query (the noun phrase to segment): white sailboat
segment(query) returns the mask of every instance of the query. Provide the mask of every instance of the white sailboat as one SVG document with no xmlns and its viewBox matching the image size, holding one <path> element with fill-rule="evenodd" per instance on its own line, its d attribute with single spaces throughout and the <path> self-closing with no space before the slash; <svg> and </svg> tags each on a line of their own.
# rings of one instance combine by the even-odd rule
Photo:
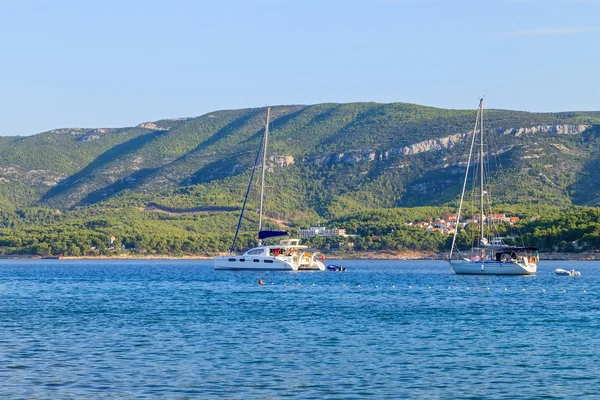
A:
<svg viewBox="0 0 600 400">
<path fill-rule="evenodd" d="M 484 190 L 484 161 L 485 157 L 484 144 L 483 98 L 480 102 L 474 129 L 461 197 L 456 220 L 456 227 L 453 238 L 449 259 L 450 265 L 455 274 L 498 275 L 530 275 L 536 273 L 539 256 L 538 248 L 508 246 L 502 243 L 496 235 L 490 234 L 490 238 L 486 237 L 486 225 L 488 233 L 492 232 L 493 223 L 491 218 L 486 218 L 484 199 L 488 193 Z M 479 210 L 478 222 L 479 226 L 479 236 L 477 241 L 468 252 L 461 252 L 457 247 L 456 239 L 461 222 L 460 221 L 466 187 L 477 134 L 479 131 L 480 136 L 479 147 Z"/>
<path fill-rule="evenodd" d="M 289 239 L 281 240 L 278 245 L 261 246 L 264 239 L 288 235 L 287 231 L 278 231 L 262 230 L 264 190 L 270 115 L 270 108 L 267 108 L 267 119 L 264 136 L 256 156 L 245 198 L 233 243 L 230 249 L 230 255 L 214 257 L 214 269 L 221 270 L 287 270 L 291 271 L 304 270 L 325 270 L 324 259 L 318 252 L 309 250 L 308 246 L 300 245 L 300 239 Z M 258 226 L 258 247 L 249 250 L 242 255 L 234 255 L 235 245 L 238 235 L 259 156 L 261 151 L 262 146 L 262 173 L 260 193 L 259 219 Z"/>
</svg>

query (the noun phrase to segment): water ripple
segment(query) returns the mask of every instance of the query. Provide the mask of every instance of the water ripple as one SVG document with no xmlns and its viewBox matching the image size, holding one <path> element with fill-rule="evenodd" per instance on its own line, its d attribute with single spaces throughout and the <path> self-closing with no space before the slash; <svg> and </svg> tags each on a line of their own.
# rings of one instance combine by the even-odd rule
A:
<svg viewBox="0 0 600 400">
<path fill-rule="evenodd" d="M 573 268 L 573 263 L 543 262 L 536 277 L 491 277 L 450 275 L 444 262 L 346 261 L 347 273 L 213 272 L 209 262 L 189 261 L 5 261 L 0 266 L 0 396 L 19 398 L 340 398 L 508 399 L 519 398 L 596 398 L 600 381 L 595 368 L 600 358 L 600 262 L 580 262 L 576 266 L 583 276 L 575 278 L 554 276 L 554 268 Z M 259 277 L 269 284 L 256 285 Z"/>
</svg>

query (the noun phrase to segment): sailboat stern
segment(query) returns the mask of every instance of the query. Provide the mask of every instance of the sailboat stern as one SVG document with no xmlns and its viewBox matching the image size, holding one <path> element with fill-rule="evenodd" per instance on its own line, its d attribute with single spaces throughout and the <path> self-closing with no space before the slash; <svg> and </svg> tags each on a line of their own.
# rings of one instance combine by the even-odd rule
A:
<svg viewBox="0 0 600 400">
<path fill-rule="evenodd" d="M 298 266 L 298 270 L 306 270 L 323 271 L 325 270 L 325 266 L 322 262 L 314 260 L 312 263 L 305 264 L 301 264 Z"/>
<path fill-rule="evenodd" d="M 320 256 L 318 252 L 311 253 L 307 251 L 300 256 L 298 260 L 298 270 L 305 270 L 324 271 L 325 267 L 324 263 L 319 259 Z"/>
</svg>

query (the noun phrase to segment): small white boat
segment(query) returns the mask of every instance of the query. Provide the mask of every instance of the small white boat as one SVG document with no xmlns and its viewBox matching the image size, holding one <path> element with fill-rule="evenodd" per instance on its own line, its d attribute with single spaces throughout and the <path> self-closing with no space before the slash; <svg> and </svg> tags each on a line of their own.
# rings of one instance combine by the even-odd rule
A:
<svg viewBox="0 0 600 400">
<path fill-rule="evenodd" d="M 575 271 L 574 269 L 570 270 L 568 270 L 557 268 L 559 269 L 555 269 L 555 274 L 565 276 L 579 276 L 581 275 L 580 271 Z"/>
</svg>

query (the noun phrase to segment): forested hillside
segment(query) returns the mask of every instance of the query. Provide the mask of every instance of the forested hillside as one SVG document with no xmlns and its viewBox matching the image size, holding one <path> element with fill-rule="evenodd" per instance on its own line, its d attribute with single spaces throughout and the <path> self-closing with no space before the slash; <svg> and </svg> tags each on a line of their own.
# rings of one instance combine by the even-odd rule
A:
<svg viewBox="0 0 600 400">
<path fill-rule="evenodd" d="M 51 254 L 60 251 L 84 254 L 107 234 L 115 235 L 124 246 L 161 252 L 206 253 L 225 250 L 240 207 L 256 151 L 264 131 L 266 108 L 217 111 L 193 118 L 147 122 L 131 128 L 64 128 L 25 137 L 2 137 L 0 141 L 0 209 L 4 216 L 4 251 L 39 251 L 38 244 L 47 242 Z M 282 106 L 272 107 L 265 209 L 269 217 L 294 228 L 317 224 L 335 224 L 378 237 L 387 225 L 396 226 L 401 221 L 393 210 L 429 206 L 432 214 L 453 209 L 460 193 L 476 111 L 440 109 L 409 104 L 350 103 Z M 534 113 L 488 109 L 485 114 L 489 145 L 489 181 L 495 204 L 525 216 L 544 214 L 544 209 L 569 210 L 577 206 L 596 206 L 600 204 L 600 112 Z M 254 191 L 249 202 L 249 219 L 256 218 L 257 197 Z M 180 238 L 181 244 L 158 243 L 162 237 Z M 427 246 L 440 250 L 446 245 L 439 239 Z M 247 240 L 252 241 L 251 225 L 246 223 Z M 81 244 L 68 238 L 79 236 Z M 52 248 L 51 242 L 63 243 Z"/>
</svg>

